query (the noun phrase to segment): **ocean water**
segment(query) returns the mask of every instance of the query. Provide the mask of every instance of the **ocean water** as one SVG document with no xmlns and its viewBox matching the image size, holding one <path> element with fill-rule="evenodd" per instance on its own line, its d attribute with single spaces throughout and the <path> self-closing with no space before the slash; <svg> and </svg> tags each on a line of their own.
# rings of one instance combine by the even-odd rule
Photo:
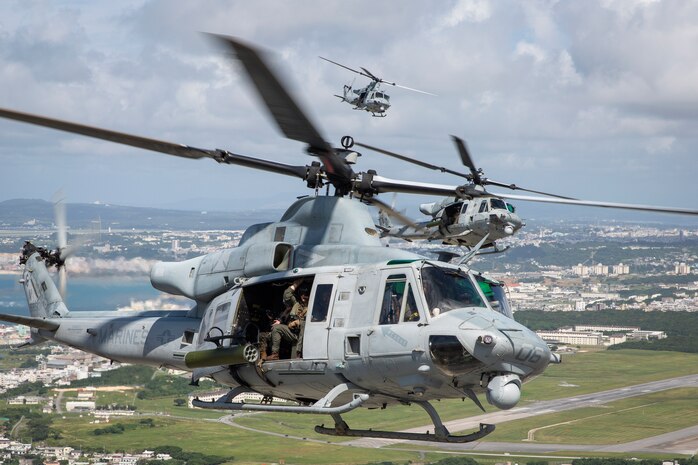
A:
<svg viewBox="0 0 698 465">
<path fill-rule="evenodd" d="M 115 310 L 119 307 L 127 306 L 133 301 L 140 301 L 159 297 L 163 294 L 151 286 L 148 275 L 140 277 L 69 277 L 66 299 L 66 305 L 70 311 L 104 311 Z M 28 315 L 28 308 L 22 285 L 17 281 L 22 277 L 18 274 L 0 274 L 0 313 L 23 315 Z"/>
</svg>

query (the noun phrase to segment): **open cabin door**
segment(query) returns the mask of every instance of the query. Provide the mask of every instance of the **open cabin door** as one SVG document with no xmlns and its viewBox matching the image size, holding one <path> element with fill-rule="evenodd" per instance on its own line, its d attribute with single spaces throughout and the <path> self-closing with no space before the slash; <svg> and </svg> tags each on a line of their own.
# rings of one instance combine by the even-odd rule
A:
<svg viewBox="0 0 698 465">
<path fill-rule="evenodd" d="M 304 335 L 303 353 L 302 356 L 305 359 L 328 359 L 328 334 L 331 328 L 330 324 L 333 305 L 337 298 L 337 274 L 331 275 L 316 275 L 309 303 L 309 309 L 305 326 Z"/>
<path fill-rule="evenodd" d="M 238 303 L 241 293 L 241 288 L 237 287 L 214 299 L 208 306 L 203 317 L 199 331 L 197 343 L 197 349 L 202 349 L 213 348 L 217 345 L 228 348 L 231 344 L 231 337 L 233 334 L 233 325 L 238 308 Z M 213 341 L 207 341 L 207 339 L 213 339 Z"/>
</svg>

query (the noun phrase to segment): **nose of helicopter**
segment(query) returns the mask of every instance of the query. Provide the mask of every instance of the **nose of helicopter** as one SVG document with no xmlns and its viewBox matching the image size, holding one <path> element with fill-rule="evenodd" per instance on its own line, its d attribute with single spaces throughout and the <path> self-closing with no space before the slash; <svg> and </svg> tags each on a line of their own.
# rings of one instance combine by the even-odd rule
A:
<svg viewBox="0 0 698 465">
<path fill-rule="evenodd" d="M 559 358 L 551 352 L 546 343 L 534 332 L 512 320 L 507 321 L 497 319 L 488 321 L 481 317 L 477 317 L 462 324 L 460 328 L 466 331 L 465 341 L 471 341 L 475 335 L 474 343 L 468 352 L 486 366 L 485 371 L 487 383 L 487 399 L 489 403 L 501 409 L 509 409 L 515 406 L 520 399 L 521 387 L 524 380 L 542 373 L 550 362 L 559 363 Z M 479 331 L 477 337 L 472 331 Z"/>
</svg>

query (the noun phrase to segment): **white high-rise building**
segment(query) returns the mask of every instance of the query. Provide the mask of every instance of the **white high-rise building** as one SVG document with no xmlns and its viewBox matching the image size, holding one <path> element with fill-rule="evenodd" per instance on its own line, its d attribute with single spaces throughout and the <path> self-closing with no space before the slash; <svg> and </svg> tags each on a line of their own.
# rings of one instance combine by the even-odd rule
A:
<svg viewBox="0 0 698 465">
<path fill-rule="evenodd" d="M 683 262 L 679 263 L 675 263 L 675 273 L 678 275 L 684 275 L 691 274 L 691 266 Z"/>
</svg>

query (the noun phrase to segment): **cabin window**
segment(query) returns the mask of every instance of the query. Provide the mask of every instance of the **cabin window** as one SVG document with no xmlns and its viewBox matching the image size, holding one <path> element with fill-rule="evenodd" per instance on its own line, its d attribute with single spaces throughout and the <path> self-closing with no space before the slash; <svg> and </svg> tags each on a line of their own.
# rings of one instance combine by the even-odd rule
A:
<svg viewBox="0 0 698 465">
<path fill-rule="evenodd" d="M 483 199 L 481 202 L 479 210 L 479 213 L 488 212 L 488 201 L 487 199 Z"/>
<path fill-rule="evenodd" d="M 422 276 L 422 283 L 429 310 L 433 317 L 457 308 L 474 307 L 486 307 L 473 283 L 467 274 L 457 269 L 428 266 L 423 268 L 421 272 Z"/>
<path fill-rule="evenodd" d="M 394 324 L 398 323 L 399 319 L 406 287 L 406 275 L 402 274 L 390 275 L 386 281 L 379 320 L 379 325 L 390 324 Z"/>
<path fill-rule="evenodd" d="M 321 322 L 326 321 L 327 316 L 330 305 L 333 288 L 333 284 L 320 284 L 316 286 L 314 302 L 311 314 L 311 322 Z"/>
<path fill-rule="evenodd" d="M 493 199 L 490 199 L 490 204 L 492 209 L 498 209 L 507 210 L 505 202 L 500 199 L 495 198 L 491 198 Z"/>
<path fill-rule="evenodd" d="M 408 283 L 407 288 L 407 296 L 405 308 L 403 315 L 402 322 L 417 322 L 420 320 L 420 316 L 415 297 L 410 285 Z"/>
</svg>

